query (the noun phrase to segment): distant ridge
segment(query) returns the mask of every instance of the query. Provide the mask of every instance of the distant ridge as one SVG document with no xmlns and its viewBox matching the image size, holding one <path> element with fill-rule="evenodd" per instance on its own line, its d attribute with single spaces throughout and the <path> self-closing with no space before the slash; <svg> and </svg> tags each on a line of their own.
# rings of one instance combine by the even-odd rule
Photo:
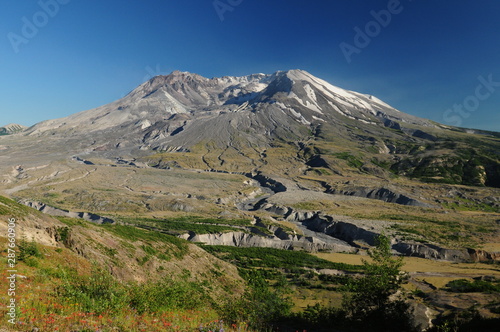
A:
<svg viewBox="0 0 500 332">
<path fill-rule="evenodd" d="M 8 125 L 1 127 L 0 128 L 0 135 L 10 135 L 19 132 L 23 131 L 29 127 L 17 124 L 8 124 Z"/>
</svg>

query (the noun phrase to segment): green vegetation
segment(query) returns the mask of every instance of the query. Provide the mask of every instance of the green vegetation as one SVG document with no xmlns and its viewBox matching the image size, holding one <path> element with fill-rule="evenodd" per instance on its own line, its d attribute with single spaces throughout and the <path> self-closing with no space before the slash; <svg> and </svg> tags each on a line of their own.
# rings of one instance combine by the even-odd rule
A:
<svg viewBox="0 0 500 332">
<path fill-rule="evenodd" d="M 473 307 L 466 310 L 449 314 L 439 318 L 435 323 L 435 326 L 428 330 L 428 332 L 448 332 L 489 331 L 497 331 L 500 324 L 500 318 L 483 318 L 476 309 Z"/>
<path fill-rule="evenodd" d="M 184 216 L 182 217 L 178 217 L 170 219 L 168 221 L 178 222 L 183 223 L 181 222 L 196 223 L 209 224 L 220 225 L 224 225 L 247 226 L 251 226 L 251 220 L 245 219 L 232 219 L 214 218 L 210 218 L 198 216 Z"/>
<path fill-rule="evenodd" d="M 468 293 L 472 292 L 491 293 L 500 293 L 500 280 L 494 280 L 490 281 L 484 280 L 476 280 L 470 281 L 466 279 L 460 279 L 458 280 L 454 280 L 450 282 L 446 285 L 447 289 L 451 292 Z"/>
<path fill-rule="evenodd" d="M 250 220 L 238 219 L 234 220 L 228 219 L 205 218 L 196 216 L 188 216 L 186 217 L 180 217 L 169 219 L 137 218 L 122 218 L 122 221 L 128 223 L 146 227 L 152 227 L 169 232 L 175 235 L 181 234 L 190 231 L 200 234 L 209 234 L 229 232 L 240 231 L 245 231 L 238 227 L 247 227 L 251 226 Z"/>
<path fill-rule="evenodd" d="M 174 236 L 158 232 L 144 230 L 132 226 L 118 225 L 112 225 L 107 224 L 105 225 L 99 226 L 122 238 L 126 240 L 133 241 L 157 242 L 166 243 L 172 244 L 175 248 L 173 251 L 173 255 L 178 258 L 182 258 L 188 251 L 188 242 L 184 240 Z"/>
<path fill-rule="evenodd" d="M 55 295 L 64 300 L 67 304 L 78 303 L 80 310 L 102 314 L 106 312 L 116 314 L 128 308 L 135 310 L 141 314 L 176 309 L 194 309 L 209 305 L 210 299 L 205 290 L 199 283 L 184 281 L 174 281 L 167 279 L 154 283 L 143 284 L 127 283 L 120 283 L 106 271 L 94 265 L 90 276 L 79 276 L 64 272 L 61 285 L 56 288 Z"/>
<path fill-rule="evenodd" d="M 53 217 L 70 227 L 73 226 L 80 226 L 85 228 L 87 227 L 87 223 L 85 220 L 74 218 L 73 218 L 58 216 Z"/>
<path fill-rule="evenodd" d="M 29 259 L 36 258 L 43 258 L 43 256 L 41 252 L 38 247 L 37 243 L 33 240 L 32 241 L 28 241 L 24 238 L 22 238 L 17 245 L 18 249 L 18 254 L 17 259 L 20 261 L 25 261 Z"/>
<path fill-rule="evenodd" d="M 4 215 L 10 217 L 10 218 L 14 217 L 16 218 L 24 216 L 33 211 L 32 209 L 22 204 L 16 202 L 8 198 L 1 196 L 0 197 L 0 215 Z"/>
<path fill-rule="evenodd" d="M 202 248 L 214 255 L 222 259 L 230 262 L 242 268 L 270 268 L 293 269 L 302 268 L 331 269 L 338 269 L 348 271 L 360 271 L 363 267 L 342 263 L 336 263 L 321 259 L 305 252 L 284 250 L 269 248 L 245 248 L 222 246 L 210 246 L 202 245 Z"/>
<path fill-rule="evenodd" d="M 401 289 L 401 285 L 407 281 L 408 276 L 400 270 L 403 265 L 403 261 L 402 257 L 393 257 L 391 253 L 390 239 L 384 235 L 377 237 L 377 245 L 375 249 L 369 251 L 369 255 L 373 262 L 363 261 L 365 273 L 364 277 L 355 280 L 351 285 L 351 294 L 344 297 L 344 307 L 353 323 L 363 325 L 370 324 L 372 331 L 388 331 L 393 330 L 404 331 L 408 331 L 412 329 L 408 313 L 409 305 L 401 298 L 394 299 L 391 297 Z"/>
<path fill-rule="evenodd" d="M 70 229 L 69 227 L 58 227 L 57 229 L 57 233 L 60 241 L 64 243 L 67 243 L 68 239 L 69 239 Z"/>
<path fill-rule="evenodd" d="M 474 142 L 469 139 L 466 143 L 443 141 L 439 141 L 426 147 L 426 151 L 435 153 L 422 157 L 417 154 L 404 159 L 397 163 L 391 166 L 391 170 L 398 174 L 404 174 L 412 178 L 416 178 L 425 182 L 479 186 L 485 186 L 500 187 L 500 162 L 494 150 L 488 151 L 484 145 L 485 141 L 481 140 Z"/>
<path fill-rule="evenodd" d="M 258 270 L 245 272 L 244 276 L 248 283 L 248 288 L 242 297 L 236 300 L 228 302 L 221 306 L 219 311 L 224 320 L 234 324 L 244 321 L 249 322 L 250 328 L 260 331 L 266 331 L 271 326 L 282 320 L 290 315 L 292 306 L 291 300 L 287 297 L 288 289 L 286 279 L 282 278 L 271 287 L 265 277 Z"/>
<path fill-rule="evenodd" d="M 340 330 L 345 331 L 417 331 L 409 314 L 409 306 L 404 300 L 404 296 L 392 297 L 401 290 L 401 286 L 407 279 L 407 275 L 401 272 L 402 258 L 391 257 L 390 239 L 383 235 L 378 238 L 377 247 L 369 252 L 372 262 L 364 261 L 363 267 L 364 273 L 363 277 L 350 279 L 346 284 L 349 291 L 344 293 L 342 308 L 323 306 L 319 304 L 309 306 L 303 311 L 290 315 L 288 321 L 294 323 L 295 328 L 319 331 L 329 331 L 334 326 Z"/>
<path fill-rule="evenodd" d="M 500 207 L 491 206 L 484 202 L 475 201 L 461 197 L 454 197 L 452 202 L 442 202 L 443 207 L 454 210 L 461 211 L 471 211 L 492 212 L 500 212 Z"/>
<path fill-rule="evenodd" d="M 389 161 L 381 160 L 375 157 L 374 156 L 371 160 L 372 163 L 377 166 L 384 169 L 390 169 L 391 165 L 391 163 Z"/>
<path fill-rule="evenodd" d="M 360 169 L 364 164 L 362 161 L 348 152 L 344 152 L 340 153 L 335 153 L 334 156 L 340 159 L 347 161 L 347 164 L 351 167 Z"/>
</svg>

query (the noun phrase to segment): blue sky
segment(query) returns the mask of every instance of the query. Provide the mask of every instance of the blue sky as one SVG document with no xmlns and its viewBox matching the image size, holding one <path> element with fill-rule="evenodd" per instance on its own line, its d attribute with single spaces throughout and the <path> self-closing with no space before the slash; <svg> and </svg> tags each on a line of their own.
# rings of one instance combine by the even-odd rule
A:
<svg viewBox="0 0 500 332">
<path fill-rule="evenodd" d="M 30 125 L 43 120 L 61 117 L 103 105 L 121 97 L 155 74 L 167 74 L 174 70 L 190 71 L 208 77 L 257 73 L 272 73 L 278 70 L 303 69 L 340 87 L 374 95 L 402 111 L 451 125 L 500 131 L 500 1 L 493 0 L 473 1 L 387 0 L 382 1 L 326 0 L 309 2 L 293 0 L 32 0 L 14 1 L 0 0 L 0 125 L 11 123 Z"/>
</svg>

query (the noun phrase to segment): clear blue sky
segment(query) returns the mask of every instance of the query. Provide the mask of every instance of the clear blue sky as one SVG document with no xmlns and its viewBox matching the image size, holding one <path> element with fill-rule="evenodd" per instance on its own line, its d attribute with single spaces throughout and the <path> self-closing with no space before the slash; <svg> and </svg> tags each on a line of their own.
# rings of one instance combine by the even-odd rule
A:
<svg viewBox="0 0 500 332">
<path fill-rule="evenodd" d="M 271 73 L 278 70 L 303 69 L 340 87 L 374 95 L 405 112 L 452 125 L 500 131 L 500 83 L 478 88 L 481 83 L 480 77 L 487 81 L 500 82 L 500 0 L 471 1 L 407 0 L 396 1 L 326 0 L 311 1 L 297 0 L 218 0 L 219 4 L 227 4 L 232 10 L 216 12 L 213 0 L 26 0 L 2 1 L 0 5 L 0 124 L 17 123 L 28 125 L 47 119 L 62 117 L 111 102 L 123 96 L 145 80 L 156 74 L 167 74 L 176 69 L 193 72 L 209 77 L 229 75 L 244 75 L 258 72 Z M 371 11 L 379 12 L 390 8 L 390 22 L 376 23 Z M 369 29 L 370 41 L 356 39 L 356 26 L 362 31 Z M 352 53 L 348 62 L 340 45 L 357 47 L 357 53 Z M 461 105 L 463 111 L 453 110 L 454 104 Z M 59 3 L 59 9 L 43 5 Z M 36 31 L 28 28 L 34 23 Z"/>
</svg>

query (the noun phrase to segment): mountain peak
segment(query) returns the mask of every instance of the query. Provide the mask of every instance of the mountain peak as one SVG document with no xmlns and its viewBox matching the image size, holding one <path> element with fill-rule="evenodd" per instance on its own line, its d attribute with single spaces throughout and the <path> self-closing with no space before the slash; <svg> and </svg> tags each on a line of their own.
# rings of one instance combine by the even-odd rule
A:
<svg viewBox="0 0 500 332">
<path fill-rule="evenodd" d="M 177 82 L 183 83 L 196 82 L 204 82 L 208 81 L 208 79 L 200 75 L 193 73 L 176 70 L 167 75 L 159 75 L 154 77 L 149 81 L 154 85 L 155 83 L 164 84 L 173 84 Z"/>
</svg>

